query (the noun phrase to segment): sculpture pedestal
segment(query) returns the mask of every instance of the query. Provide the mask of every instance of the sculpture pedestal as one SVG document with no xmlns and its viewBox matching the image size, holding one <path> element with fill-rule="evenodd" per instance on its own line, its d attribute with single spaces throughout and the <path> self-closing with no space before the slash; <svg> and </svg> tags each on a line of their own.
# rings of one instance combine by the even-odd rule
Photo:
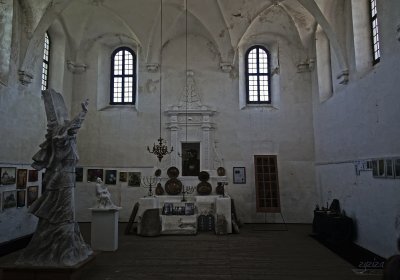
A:
<svg viewBox="0 0 400 280">
<path fill-rule="evenodd" d="M 95 208 L 90 208 L 92 211 L 91 236 L 91 246 L 93 250 L 108 251 L 114 251 L 118 249 L 118 219 L 120 207 L 111 209 Z"/>
</svg>

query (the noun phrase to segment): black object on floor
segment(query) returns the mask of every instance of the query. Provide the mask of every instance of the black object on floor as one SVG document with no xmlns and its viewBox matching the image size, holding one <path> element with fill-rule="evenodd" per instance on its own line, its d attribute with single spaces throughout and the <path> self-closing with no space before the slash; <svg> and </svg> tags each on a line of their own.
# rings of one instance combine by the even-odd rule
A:
<svg viewBox="0 0 400 280">
<path fill-rule="evenodd" d="M 384 264 L 386 261 L 386 259 L 374 253 L 351 242 L 341 243 L 333 243 L 325 240 L 317 235 L 311 235 L 310 236 L 322 244 L 336 254 L 351 264 L 355 267 L 361 269 L 383 269 Z"/>
</svg>

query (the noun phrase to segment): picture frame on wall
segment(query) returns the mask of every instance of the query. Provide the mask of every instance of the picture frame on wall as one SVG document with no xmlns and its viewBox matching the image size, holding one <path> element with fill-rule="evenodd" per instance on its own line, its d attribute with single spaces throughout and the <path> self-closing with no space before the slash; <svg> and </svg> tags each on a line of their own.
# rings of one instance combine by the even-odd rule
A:
<svg viewBox="0 0 400 280">
<path fill-rule="evenodd" d="M 28 170 L 26 169 L 18 169 L 17 172 L 17 184 L 16 188 L 19 189 L 25 189 L 27 185 Z"/>
<path fill-rule="evenodd" d="M 75 177 L 76 175 L 75 180 L 77 182 L 83 182 L 83 168 L 81 167 L 76 167 L 75 170 Z"/>
<path fill-rule="evenodd" d="M 376 159 L 374 160 L 373 161 L 373 177 L 378 178 L 385 178 L 386 174 L 385 167 L 385 160 L 383 159 Z"/>
<path fill-rule="evenodd" d="M 11 190 L 13 191 L 7 191 L 3 192 L 3 209 L 15 208 L 17 205 L 17 191 L 15 190 Z"/>
<path fill-rule="evenodd" d="M 102 179 L 103 181 L 103 169 L 88 169 L 87 172 L 87 181 L 90 182 L 96 182 L 96 181 L 98 177 Z"/>
<path fill-rule="evenodd" d="M 115 185 L 117 180 L 117 170 L 106 170 L 105 173 L 105 184 L 111 185 Z"/>
<path fill-rule="evenodd" d="M 26 190 L 18 190 L 17 193 L 17 208 L 20 208 L 25 207 L 26 203 Z"/>
<path fill-rule="evenodd" d="M 128 186 L 133 187 L 140 187 L 141 183 L 141 173 L 139 172 L 129 172 L 128 175 Z"/>
<path fill-rule="evenodd" d="M 16 168 L 14 167 L 2 167 L 0 170 L 0 179 L 1 185 L 10 185 L 15 184 L 16 180 Z"/>
<path fill-rule="evenodd" d="M 119 181 L 122 182 L 127 182 L 127 172 L 120 172 L 119 175 Z"/>
<path fill-rule="evenodd" d="M 385 176 L 388 178 L 394 178 L 394 166 L 393 161 L 394 163 L 393 159 L 385 159 Z"/>
<path fill-rule="evenodd" d="M 395 160 L 394 158 L 394 171 L 395 177 L 396 179 L 400 179 L 400 158 L 396 158 Z"/>
<path fill-rule="evenodd" d="M 28 182 L 37 182 L 38 180 L 38 170 L 36 170 L 32 169 L 34 170 L 29 170 L 28 173 Z"/>
<path fill-rule="evenodd" d="M 38 192 L 39 190 L 38 186 L 29 186 L 27 190 L 27 206 L 30 207 L 34 201 L 38 198 Z"/>
<path fill-rule="evenodd" d="M 233 167 L 233 183 L 236 184 L 245 184 L 246 182 L 246 176 L 245 167 Z"/>
</svg>

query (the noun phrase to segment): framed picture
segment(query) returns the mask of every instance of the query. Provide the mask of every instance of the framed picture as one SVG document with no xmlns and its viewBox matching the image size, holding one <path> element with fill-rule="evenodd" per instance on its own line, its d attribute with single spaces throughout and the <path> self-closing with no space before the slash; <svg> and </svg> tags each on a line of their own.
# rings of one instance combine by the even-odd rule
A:
<svg viewBox="0 0 400 280">
<path fill-rule="evenodd" d="M 96 182 L 96 181 L 99 176 L 103 181 L 103 169 L 88 169 L 87 174 L 87 181 L 90 182 Z"/>
<path fill-rule="evenodd" d="M 75 177 L 76 175 L 75 181 L 78 182 L 83 182 L 83 168 L 81 167 L 76 167 L 75 170 Z"/>
<path fill-rule="evenodd" d="M 395 160 L 394 158 L 394 168 L 395 178 L 400 179 L 400 158 L 396 158 Z"/>
<path fill-rule="evenodd" d="M 119 175 L 119 181 L 122 182 L 127 182 L 127 172 L 120 172 Z"/>
<path fill-rule="evenodd" d="M 28 173 L 28 182 L 37 182 L 38 180 L 38 171 L 36 170 L 29 170 Z"/>
<path fill-rule="evenodd" d="M 185 203 L 185 215 L 194 215 L 194 203 Z"/>
<path fill-rule="evenodd" d="M 105 173 L 105 184 L 111 185 L 115 185 L 116 184 L 117 176 L 117 170 L 106 170 Z"/>
<path fill-rule="evenodd" d="M 141 173 L 139 172 L 129 172 L 128 175 L 128 186 L 133 187 L 140 187 L 141 183 Z"/>
<path fill-rule="evenodd" d="M 25 189 L 27 185 L 27 179 L 28 170 L 26 169 L 18 169 L 17 172 L 17 189 Z"/>
<path fill-rule="evenodd" d="M 388 178 L 394 178 L 394 168 L 393 161 L 394 163 L 393 159 L 385 159 L 385 176 Z"/>
<path fill-rule="evenodd" d="M 173 203 L 166 202 L 166 204 L 165 202 L 163 207 L 162 214 L 164 215 L 171 215 L 173 214 L 173 210 L 174 208 Z"/>
<path fill-rule="evenodd" d="M 16 168 L 12 167 L 2 167 L 0 172 L 1 184 L 4 185 L 8 185 L 15 184 L 16 180 Z"/>
<path fill-rule="evenodd" d="M 246 180 L 245 167 L 233 167 L 233 183 L 236 184 L 245 184 L 246 182 Z"/>
<path fill-rule="evenodd" d="M 182 176 L 198 176 L 200 172 L 200 143 L 196 142 L 198 143 L 182 143 L 181 150 L 182 148 Z"/>
<path fill-rule="evenodd" d="M 13 208 L 17 206 L 17 191 L 15 190 L 11 191 L 7 191 L 3 192 L 3 209 L 6 209 Z"/>
<path fill-rule="evenodd" d="M 385 160 L 383 159 L 375 159 L 377 160 L 373 160 L 372 169 L 373 173 L 373 177 L 382 178 L 386 177 L 385 176 Z"/>
<path fill-rule="evenodd" d="M 26 190 L 18 190 L 17 193 L 17 208 L 20 208 L 25 207 L 26 203 L 25 200 L 26 202 Z"/>
<path fill-rule="evenodd" d="M 32 204 L 38 197 L 38 186 L 29 186 L 27 192 L 27 205 L 28 207 L 32 205 Z"/>
<path fill-rule="evenodd" d="M 378 161 L 376 160 L 372 160 L 372 171 L 373 177 L 377 177 L 378 175 Z"/>
</svg>

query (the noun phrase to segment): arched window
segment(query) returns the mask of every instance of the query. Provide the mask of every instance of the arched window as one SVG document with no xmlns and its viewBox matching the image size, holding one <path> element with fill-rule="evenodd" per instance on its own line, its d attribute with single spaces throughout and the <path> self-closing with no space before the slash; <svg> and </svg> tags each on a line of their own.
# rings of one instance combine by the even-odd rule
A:
<svg viewBox="0 0 400 280">
<path fill-rule="evenodd" d="M 48 89 L 49 75 L 49 69 L 50 49 L 50 36 L 49 38 L 48 32 L 45 33 L 44 44 L 43 58 L 42 71 L 41 90 L 44 90 Z"/>
<path fill-rule="evenodd" d="M 136 55 L 130 48 L 126 47 L 120 47 L 113 52 L 111 58 L 111 85 L 110 104 L 118 105 L 121 104 L 135 104 L 136 90 Z"/>
<path fill-rule="evenodd" d="M 250 48 L 246 53 L 245 58 L 246 92 L 247 103 L 252 104 L 271 103 L 271 90 L 270 60 L 270 55 L 267 49 L 262 46 L 257 45 Z"/>
<path fill-rule="evenodd" d="M 377 5 L 376 0 L 370 0 L 370 6 L 371 26 L 372 44 L 373 60 L 373 64 L 379 63 L 380 59 L 380 55 L 379 36 L 378 21 L 377 14 Z"/>
</svg>

